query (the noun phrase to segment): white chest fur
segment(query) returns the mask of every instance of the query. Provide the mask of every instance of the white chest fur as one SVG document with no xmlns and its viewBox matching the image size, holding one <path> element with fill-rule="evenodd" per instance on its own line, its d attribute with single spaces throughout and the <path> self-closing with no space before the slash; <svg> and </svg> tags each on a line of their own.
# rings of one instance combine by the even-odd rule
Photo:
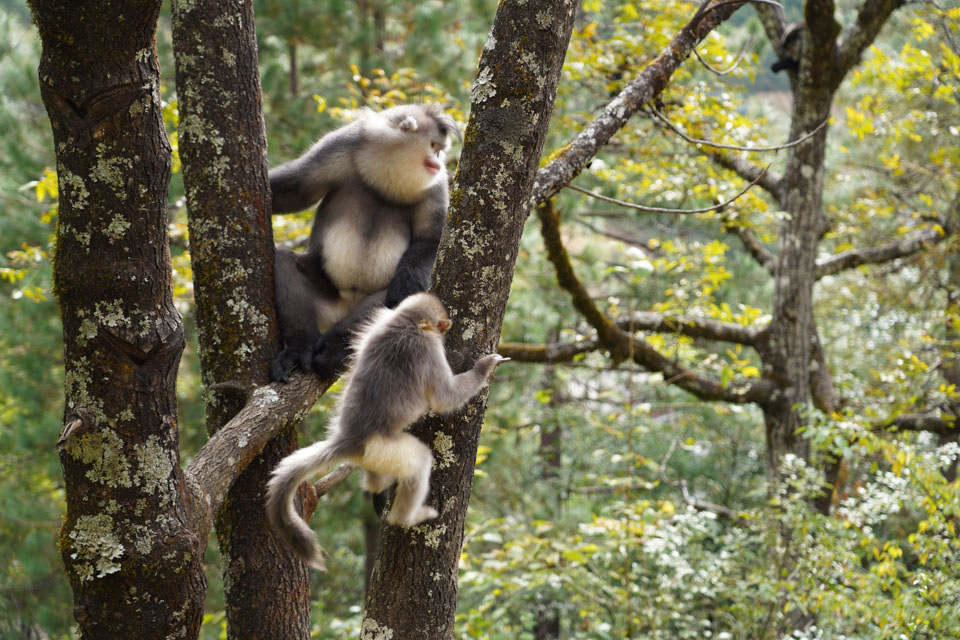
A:
<svg viewBox="0 0 960 640">
<path fill-rule="evenodd" d="M 335 285 L 344 296 L 366 295 L 386 288 L 394 276 L 399 261 L 409 244 L 409 231 L 392 226 L 376 229 L 369 235 L 363 233 L 354 217 L 343 217 L 330 223 L 325 231 L 323 241 L 323 253 L 324 267 Z"/>
</svg>

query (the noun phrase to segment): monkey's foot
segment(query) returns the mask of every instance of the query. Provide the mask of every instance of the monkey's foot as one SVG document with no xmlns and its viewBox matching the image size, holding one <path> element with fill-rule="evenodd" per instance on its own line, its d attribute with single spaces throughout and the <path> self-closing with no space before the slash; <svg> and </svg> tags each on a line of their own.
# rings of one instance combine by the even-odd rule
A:
<svg viewBox="0 0 960 640">
<path fill-rule="evenodd" d="M 348 354 L 346 345 L 342 345 L 335 341 L 322 337 L 316 341 L 313 352 L 311 364 L 314 371 L 323 378 L 336 378 L 346 370 Z"/>
<path fill-rule="evenodd" d="M 393 509 L 386 519 L 389 524 L 410 528 L 429 520 L 435 519 L 439 514 L 434 508 L 427 506 L 421 506 L 406 518 L 400 516 L 401 514 L 394 514 Z"/>
<path fill-rule="evenodd" d="M 312 350 L 305 351 L 295 348 L 285 348 L 270 362 L 270 374 L 272 380 L 280 382 L 286 382 L 293 371 L 298 367 L 305 369 L 309 366 L 310 358 L 312 355 Z"/>
</svg>

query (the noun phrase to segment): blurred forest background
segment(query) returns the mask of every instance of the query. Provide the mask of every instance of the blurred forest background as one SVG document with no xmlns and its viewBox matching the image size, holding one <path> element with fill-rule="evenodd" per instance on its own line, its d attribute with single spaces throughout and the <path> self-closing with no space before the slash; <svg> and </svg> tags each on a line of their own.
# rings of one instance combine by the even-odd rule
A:
<svg viewBox="0 0 960 640">
<path fill-rule="evenodd" d="M 959 244 L 948 234 L 960 225 L 960 9 L 956 3 L 913 2 L 897 11 L 837 94 L 828 141 L 824 207 L 833 224 L 821 244 L 822 259 L 933 229 L 940 237 L 905 256 L 825 274 L 815 288 L 815 317 L 838 401 L 828 410 L 812 408 L 802 435 L 812 446 L 811 460 L 786 457 L 782 492 L 768 491 L 762 412 L 752 404 L 701 400 L 660 375 L 591 347 L 592 331 L 558 284 L 534 215 L 527 225 L 501 340 L 515 361 L 499 370 L 491 392 L 461 560 L 458 638 L 777 638 L 778 620 L 809 616 L 817 621 L 797 638 L 960 638 L 960 551 L 956 429 L 960 280 Z M 63 373 L 60 322 L 51 283 L 49 252 L 57 217 L 57 184 L 51 134 L 38 89 L 39 40 L 24 4 L 2 0 L 0 12 L 0 638 L 69 638 L 72 621 L 71 595 L 56 546 L 64 495 L 55 445 L 63 414 Z M 270 165 L 291 159 L 361 106 L 382 107 L 413 101 L 438 101 L 465 124 L 476 63 L 497 5 L 491 0 L 281 0 L 255 2 Z M 555 201 L 574 268 L 596 304 L 612 317 L 642 317 L 643 312 L 718 320 L 758 329 L 769 321 L 773 279 L 746 243 L 773 251 L 781 210 L 758 185 L 720 212 L 688 215 L 636 211 L 565 189 Z M 747 6 L 709 36 L 671 81 L 658 108 L 692 136 L 735 145 L 778 145 L 788 140 L 791 95 L 786 77 L 769 71 L 775 58 L 756 13 Z M 585 1 L 577 20 L 544 157 L 571 139 L 615 93 L 658 53 L 695 10 L 695 3 Z M 579 186 L 625 201 L 667 208 L 708 207 L 738 194 L 746 182 L 700 146 L 683 140 L 649 113 L 632 121 L 577 180 Z M 321 638 L 356 636 L 361 616 L 365 527 L 373 517 L 354 476 L 324 499 L 312 521 L 331 557 L 329 574 L 313 575 L 313 618 Z M 179 411 L 184 463 L 205 440 L 182 185 L 175 156 L 169 207 L 176 298 L 190 337 L 179 371 Z M 750 348 L 677 333 L 648 333 L 645 340 L 671 359 L 728 384 L 760 377 L 760 359 Z M 176 154 L 177 111 L 168 15 L 157 36 L 168 132 Z M 216 542 L 209 549 L 206 639 L 224 634 Z M 309 233 L 309 214 L 273 218 L 276 241 L 296 246 Z M 305 421 L 302 442 L 322 435 L 333 393 Z M 741 154 L 756 165 L 783 171 L 783 152 Z M 837 3 L 846 24 L 859 2 Z M 788 18 L 800 19 L 800 2 L 784 2 Z M 823 484 L 827 467 L 838 468 L 833 485 Z"/>
</svg>

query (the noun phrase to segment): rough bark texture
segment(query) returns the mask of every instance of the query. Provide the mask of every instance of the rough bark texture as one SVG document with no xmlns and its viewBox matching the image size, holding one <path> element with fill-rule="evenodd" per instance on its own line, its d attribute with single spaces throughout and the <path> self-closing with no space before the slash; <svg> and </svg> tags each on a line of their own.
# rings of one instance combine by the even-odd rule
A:
<svg viewBox="0 0 960 640">
<path fill-rule="evenodd" d="M 454 189 L 451 211 L 435 271 L 434 289 L 447 305 L 454 323 L 446 342 L 453 369 L 463 371 L 480 355 L 493 351 L 497 343 L 535 173 L 553 106 L 560 72 L 572 27 L 576 5 L 572 0 L 561 2 L 504 0 L 500 5 L 473 84 L 471 113 Z M 453 636 L 459 555 L 486 397 L 484 392 L 461 412 L 445 417 L 433 416 L 415 426 L 412 433 L 433 447 L 435 458 L 431 500 L 441 517 L 411 530 L 384 525 L 364 615 L 363 637 L 444 639 Z"/>
<path fill-rule="evenodd" d="M 184 342 L 181 320 L 172 299 L 166 206 L 171 154 L 163 126 L 154 38 L 160 0 L 111 3 L 36 0 L 31 6 L 44 45 L 39 70 L 41 90 L 55 138 L 60 199 L 53 277 L 63 320 L 65 371 L 65 428 L 59 444 L 66 491 L 67 513 L 60 531 L 59 545 L 74 594 L 75 616 L 82 638 L 195 638 L 201 622 L 205 582 L 201 564 L 205 542 L 191 529 L 194 511 L 184 496 L 184 478 L 179 467 L 175 378 Z"/>
<path fill-rule="evenodd" d="M 812 371 L 830 377 L 825 366 L 812 366 L 811 357 L 819 346 L 813 314 L 813 287 L 818 276 L 827 272 L 816 263 L 818 242 L 831 224 L 822 211 L 825 149 L 828 129 L 823 128 L 810 138 L 789 149 L 782 184 L 782 204 L 788 215 L 780 225 L 776 257 L 774 297 L 768 343 L 762 348 L 765 378 L 774 382 L 777 388 L 770 401 L 763 404 L 767 443 L 767 473 L 772 483 L 776 483 L 781 459 L 788 452 L 806 458 L 809 454 L 809 443 L 797 434 L 803 424 L 817 381 L 811 386 Z M 843 78 L 858 61 L 860 53 L 876 36 L 885 20 L 900 3 L 896 0 L 866 0 L 855 24 L 842 43 L 838 43 L 841 27 L 835 18 L 835 7 L 832 0 L 808 0 L 804 6 L 805 27 L 798 72 L 790 74 L 793 99 L 790 139 L 795 140 L 814 130 L 829 117 L 833 98 Z M 781 22 L 777 14 L 765 8 L 762 13 L 768 34 L 772 36 Z M 816 389 L 819 397 L 824 397 L 823 389 Z"/>
<path fill-rule="evenodd" d="M 206 392 L 207 430 L 213 434 L 238 413 L 248 398 L 236 389 L 268 383 L 268 361 L 278 347 L 273 288 L 273 243 L 270 219 L 265 136 L 262 114 L 252 0 L 227 4 L 206 0 L 173 2 L 173 32 L 176 57 L 180 142 L 189 219 L 191 260 L 194 274 L 201 369 Z M 309 638 L 309 583 L 306 567 L 274 536 L 267 523 L 263 506 L 264 485 L 277 461 L 297 448 L 296 430 L 287 429 L 269 443 L 232 486 L 217 519 L 217 535 L 225 565 L 224 580 L 228 636 L 238 638 Z"/>
</svg>

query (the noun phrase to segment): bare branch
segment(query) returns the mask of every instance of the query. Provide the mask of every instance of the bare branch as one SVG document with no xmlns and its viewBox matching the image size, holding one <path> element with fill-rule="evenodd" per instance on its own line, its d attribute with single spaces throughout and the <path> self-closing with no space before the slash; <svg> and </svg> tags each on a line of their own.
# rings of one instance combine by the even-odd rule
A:
<svg viewBox="0 0 960 640">
<path fill-rule="evenodd" d="M 931 228 L 909 234 L 899 241 L 882 246 L 851 250 L 839 253 L 817 262 L 816 269 L 816 278 L 820 279 L 826 276 L 866 264 L 878 264 L 888 262 L 915 254 L 949 237 L 949 233 L 945 234 L 938 229 Z"/>
<path fill-rule="evenodd" d="M 730 225 L 726 230 L 737 235 L 748 252 L 753 256 L 755 260 L 769 272 L 774 273 L 776 266 L 776 258 L 763 244 L 749 228 L 738 225 Z"/>
<path fill-rule="evenodd" d="M 838 72 L 837 85 L 848 72 L 858 63 L 863 52 L 875 39 L 883 26 L 894 10 L 903 4 L 903 0 L 866 0 L 861 7 L 854 26 L 847 32 L 838 47 L 836 61 Z"/>
<path fill-rule="evenodd" d="M 751 152 L 764 152 L 777 151 L 799 145 L 816 134 L 828 124 L 830 118 L 825 118 L 816 128 L 797 139 L 781 145 L 758 147 L 749 147 L 717 143 L 702 139 L 691 138 L 674 125 L 662 114 L 651 106 L 650 110 L 654 115 L 682 138 L 690 143 L 717 148 Z"/>
<path fill-rule="evenodd" d="M 537 173 L 530 201 L 532 207 L 549 199 L 579 174 L 583 169 L 616 132 L 620 130 L 643 105 L 650 102 L 663 91 L 672 75 L 702 39 L 740 7 L 742 3 L 736 2 L 723 2 L 702 6 L 690 22 L 682 28 L 665 49 L 609 102 L 597 118 L 586 127 L 578 136 Z"/>
<path fill-rule="evenodd" d="M 730 385 L 726 385 L 682 367 L 663 355 L 645 341 L 634 337 L 621 329 L 598 309 L 587 291 L 574 272 L 559 232 L 559 219 L 550 201 L 536 207 L 541 223 L 541 232 L 546 246 L 549 259 L 555 268 L 559 285 L 571 295 L 574 306 L 597 331 L 599 344 L 609 350 L 615 359 L 630 359 L 647 370 L 662 373 L 666 382 L 679 387 L 704 400 L 720 400 L 737 403 L 757 402 L 762 403 L 767 401 L 774 387 L 767 381 L 761 380 L 751 383 L 741 381 Z"/>
<path fill-rule="evenodd" d="M 766 339 L 767 327 L 748 326 L 706 318 L 678 317 L 668 317 L 652 312 L 638 312 L 629 317 L 618 320 L 617 324 L 622 330 L 630 332 L 645 331 L 674 334 L 754 346 Z"/>
<path fill-rule="evenodd" d="M 725 70 L 720 70 L 715 68 L 706 62 L 698 50 L 694 48 L 693 52 L 704 67 L 714 74 L 721 76 L 727 75 L 736 69 L 744 57 L 752 41 L 752 35 L 749 35 L 738 56 L 731 65 L 730 67 Z"/>
<path fill-rule="evenodd" d="M 354 464 L 344 463 L 338 466 L 335 470 L 325 475 L 312 486 L 315 491 L 318 498 L 323 496 L 345 479 L 357 468 Z"/>
<path fill-rule="evenodd" d="M 728 154 L 706 147 L 699 149 L 703 154 L 722 167 L 734 172 L 742 178 L 749 181 L 757 181 L 757 184 L 772 195 L 778 203 L 782 205 L 785 196 L 782 177 L 768 171 L 769 165 L 765 168 L 754 164 L 741 156 Z"/>
<path fill-rule="evenodd" d="M 213 435 L 201 448 L 185 472 L 188 485 L 194 494 L 196 504 L 207 510 L 210 518 L 218 511 L 230 486 L 251 461 L 260 453 L 271 438 L 288 426 L 299 422 L 330 385 L 332 381 L 324 380 L 313 374 L 295 374 L 286 384 L 275 383 L 255 389 L 243 409 Z"/>
<path fill-rule="evenodd" d="M 676 449 L 679 440 L 675 438 L 672 442 L 659 466 L 659 475 L 662 483 L 680 489 L 684 503 L 696 510 L 712 513 L 723 519 L 739 524 L 747 524 L 747 520 L 732 509 L 722 505 L 694 498 L 690 495 L 686 481 L 682 478 L 677 481 L 670 481 L 667 476 L 666 471 L 668 463 Z"/>
<path fill-rule="evenodd" d="M 521 343 L 503 342 L 499 344 L 497 351 L 501 356 L 508 357 L 516 361 L 538 363 L 550 363 L 569 362 L 577 356 L 598 350 L 600 346 L 597 340 L 584 340 L 579 342 L 569 343 L 556 343 L 540 345 L 536 345 Z"/>
<path fill-rule="evenodd" d="M 616 199 L 594 193 L 571 184 L 566 185 L 565 187 L 608 203 L 616 204 L 624 207 L 649 212 L 679 214 L 692 214 L 709 212 L 722 209 L 732 203 L 760 181 L 766 173 L 768 165 L 755 180 L 747 185 L 738 193 L 731 198 L 724 202 L 710 207 L 694 209 L 675 209 L 645 206 Z"/>
<path fill-rule="evenodd" d="M 945 435 L 957 432 L 956 421 L 955 417 L 943 418 L 936 416 L 924 414 L 906 414 L 878 425 L 878 428 L 887 429 L 891 429 L 897 431 L 925 431 Z"/>
</svg>

